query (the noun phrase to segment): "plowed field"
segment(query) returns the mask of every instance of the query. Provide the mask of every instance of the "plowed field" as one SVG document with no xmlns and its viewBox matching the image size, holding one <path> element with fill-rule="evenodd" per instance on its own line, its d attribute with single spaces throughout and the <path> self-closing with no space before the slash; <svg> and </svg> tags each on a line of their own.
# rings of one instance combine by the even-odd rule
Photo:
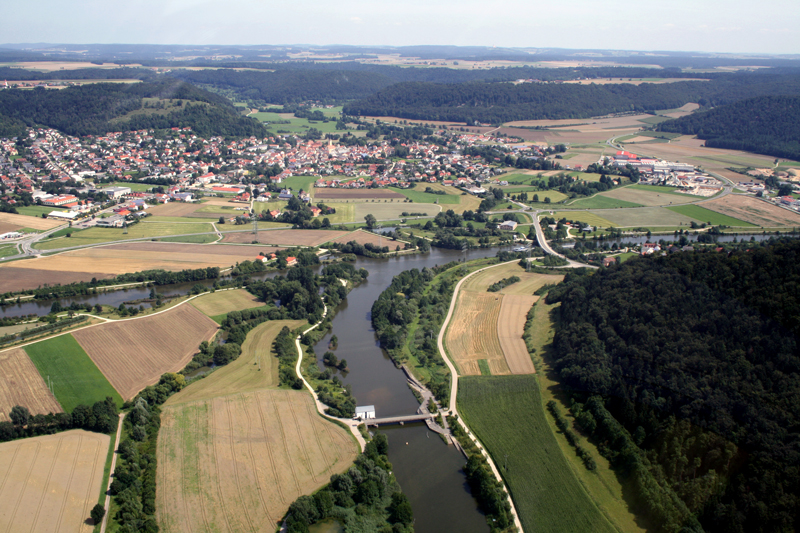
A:
<svg viewBox="0 0 800 533">
<path fill-rule="evenodd" d="M 289 229 L 285 230 L 275 230 L 259 231 L 257 241 L 262 244 L 279 244 L 297 246 L 317 246 L 347 233 L 346 232 L 325 230 L 296 230 Z M 226 233 L 223 242 L 230 243 L 250 243 L 253 239 L 253 234 L 249 232 Z"/>
<path fill-rule="evenodd" d="M 527 314 L 539 296 L 517 295 L 504 295 L 501 304 L 497 325 L 497 329 L 500 345 L 511 373 L 516 374 L 526 374 L 535 373 L 535 369 L 522 336 Z"/>
<path fill-rule="evenodd" d="M 131 399 L 146 386 L 156 383 L 163 373 L 179 371 L 191 360 L 201 341 L 211 339 L 217 329 L 217 324 L 190 305 L 181 305 L 168 311 L 146 317 L 102 324 L 77 331 L 73 335 L 108 380 L 125 400 Z"/>
<path fill-rule="evenodd" d="M 9 421 L 8 414 L 13 407 L 17 405 L 27 407 L 32 414 L 44 414 L 61 412 L 62 408 L 48 388 L 44 380 L 28 356 L 23 349 L 19 348 L 0 353 L 0 421 Z"/>
<path fill-rule="evenodd" d="M 161 531 L 167 533 L 211 531 L 229 532 L 252 531 L 273 532 L 293 501 L 302 494 L 309 494 L 326 483 L 332 474 L 344 472 L 356 457 L 356 445 L 345 430 L 325 421 L 317 414 L 311 396 L 304 392 L 281 390 L 262 390 L 165 407 L 158 442 L 158 482 L 156 514 Z"/>
<path fill-rule="evenodd" d="M 88 268 L 94 268 L 94 265 L 83 263 L 82 270 L 69 272 L 35 268 L 24 268 L 20 266 L 32 260 L 17 261 L 0 265 L 0 293 L 17 291 L 27 289 L 35 289 L 45 285 L 66 284 L 83 281 L 88 282 L 93 278 L 106 279 L 113 277 L 113 274 L 94 271 L 84 271 Z"/>
<path fill-rule="evenodd" d="M 800 225 L 800 214 L 749 196 L 730 194 L 722 198 L 703 203 L 702 207 L 760 226 L 769 227 L 792 226 Z"/>
<path fill-rule="evenodd" d="M 13 532 L 24 532 L 90 533 L 93 529 L 90 517 L 90 510 L 97 501 L 103 474 L 104 465 L 109 445 L 109 436 L 80 430 L 73 430 L 57 434 L 19 440 L 0 444 L 0 531 Z"/>
<path fill-rule="evenodd" d="M 385 189 L 350 189 L 328 188 L 314 188 L 314 198 L 322 200 L 326 199 L 341 200 L 348 199 L 352 200 L 357 199 L 389 199 L 394 198 L 402 200 L 405 199 L 405 196 L 391 190 Z"/>
</svg>

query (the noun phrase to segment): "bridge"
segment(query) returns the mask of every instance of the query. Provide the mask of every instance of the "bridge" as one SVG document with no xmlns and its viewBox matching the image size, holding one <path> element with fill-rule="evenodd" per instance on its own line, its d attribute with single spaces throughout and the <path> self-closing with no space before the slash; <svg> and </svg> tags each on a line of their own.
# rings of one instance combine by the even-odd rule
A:
<svg viewBox="0 0 800 533">
<path fill-rule="evenodd" d="M 391 424 L 403 424 L 407 422 L 420 422 L 433 419 L 435 415 L 427 412 L 425 413 L 420 413 L 412 415 L 382 418 L 372 418 L 364 420 L 364 423 L 368 426 L 375 426 Z"/>
</svg>

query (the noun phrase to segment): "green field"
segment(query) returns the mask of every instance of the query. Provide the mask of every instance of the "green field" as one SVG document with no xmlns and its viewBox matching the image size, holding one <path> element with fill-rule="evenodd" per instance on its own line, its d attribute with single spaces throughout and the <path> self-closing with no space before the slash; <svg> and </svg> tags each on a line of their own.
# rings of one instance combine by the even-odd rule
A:
<svg viewBox="0 0 800 533">
<path fill-rule="evenodd" d="M 131 182 L 120 182 L 118 181 L 111 184 L 105 184 L 104 187 L 126 187 L 130 188 L 132 192 L 148 192 L 151 188 L 156 187 L 155 185 L 143 183 Z"/>
<path fill-rule="evenodd" d="M 291 188 L 296 193 L 302 190 L 311 194 L 313 185 L 319 178 L 312 176 L 293 176 L 288 178 L 283 179 L 280 185 L 283 188 Z"/>
<path fill-rule="evenodd" d="M 55 396 L 65 411 L 70 413 L 78 404 L 90 405 L 111 396 L 120 408 L 123 403 L 122 399 L 71 334 L 66 334 L 26 346 L 24 349 L 45 381 L 49 378 L 52 383 Z"/>
<path fill-rule="evenodd" d="M 346 130 L 336 130 L 337 114 L 333 110 L 320 110 L 332 119 L 327 123 L 320 121 L 313 121 L 303 118 L 297 118 L 292 114 L 281 114 L 269 112 L 257 112 L 249 116 L 263 122 L 270 122 L 265 126 L 275 133 L 279 130 L 302 134 L 306 132 L 311 128 L 315 128 L 323 133 L 327 133 L 342 132 Z M 288 120 L 288 124 L 274 122 Z"/>
<path fill-rule="evenodd" d="M 588 173 L 576 171 L 567 173 L 569 176 L 576 177 L 581 180 L 592 182 L 599 182 L 600 178 L 601 178 L 601 174 L 597 173 Z"/>
<path fill-rule="evenodd" d="M 657 207 L 643 207 L 645 208 L 626 209 L 622 209 L 594 212 L 593 213 L 610 221 L 616 226 L 625 227 L 645 227 L 666 226 L 670 227 L 689 226 L 694 219 L 678 212 L 672 211 L 667 208 Z"/>
<path fill-rule="evenodd" d="M 71 237 L 64 237 L 47 240 L 36 244 L 36 249 L 46 250 L 116 241 L 130 239 L 153 237 L 161 237 L 185 234 L 212 232 L 213 228 L 210 223 L 204 222 L 177 223 L 142 221 L 129 227 L 126 235 L 123 228 L 90 228 L 75 234 Z"/>
<path fill-rule="evenodd" d="M 579 221 L 597 227 L 610 227 L 615 225 L 609 220 L 591 212 L 581 211 L 556 211 L 553 216 L 557 220 L 564 218 L 568 220 Z"/>
<path fill-rule="evenodd" d="M 641 205 L 631 202 L 614 198 L 612 198 L 598 194 L 592 197 L 580 199 L 568 204 L 570 207 L 592 209 L 605 209 L 620 208 L 641 207 Z"/>
<path fill-rule="evenodd" d="M 671 206 L 666 208 L 672 211 L 712 225 L 720 225 L 746 227 L 756 227 L 755 225 L 696 205 L 683 205 L 679 206 Z"/>
<path fill-rule="evenodd" d="M 66 212 L 68 210 L 54 207 L 41 206 L 35 205 L 30 206 L 15 206 L 18 213 L 22 215 L 32 216 L 40 218 L 42 214 L 48 214 L 54 211 Z"/>
<path fill-rule="evenodd" d="M 427 203 L 432 204 L 436 203 L 441 204 L 460 204 L 460 195 L 450 194 L 442 195 L 427 193 L 424 192 L 426 186 L 423 184 L 419 184 L 416 189 L 397 189 L 395 192 L 402 194 L 416 203 Z M 414 208 L 411 210 L 415 211 L 418 209 Z"/>
<path fill-rule="evenodd" d="M 16 245 L 10 244 L 8 245 L 0 245 L 0 258 L 15 255 L 19 252 L 18 251 Z"/>
<path fill-rule="evenodd" d="M 458 408 L 465 421 L 485 446 L 500 470 L 510 490 L 520 516 L 523 528 L 528 531 L 574 531 L 615 532 L 614 528 L 595 505 L 572 471 L 549 426 L 541 401 L 538 381 L 535 375 L 514 376 L 478 376 L 461 378 L 458 395 Z"/>
</svg>

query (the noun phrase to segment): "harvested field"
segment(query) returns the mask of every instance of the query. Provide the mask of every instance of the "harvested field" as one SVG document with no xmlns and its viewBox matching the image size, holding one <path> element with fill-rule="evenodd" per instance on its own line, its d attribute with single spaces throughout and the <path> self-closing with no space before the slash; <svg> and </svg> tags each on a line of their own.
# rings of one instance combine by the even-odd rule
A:
<svg viewBox="0 0 800 533">
<path fill-rule="evenodd" d="M 202 203 L 170 202 L 168 203 L 155 206 L 149 209 L 149 213 L 154 216 L 183 217 L 193 213 L 205 205 Z"/>
<path fill-rule="evenodd" d="M 730 194 L 722 198 L 703 203 L 702 207 L 715 211 L 758 226 L 769 227 L 794 226 L 800 225 L 800 214 L 756 198 L 751 196 Z"/>
<path fill-rule="evenodd" d="M 532 295 L 534 291 L 546 284 L 560 283 L 564 277 L 560 275 L 548 275 L 528 273 L 517 263 L 509 263 L 509 264 L 493 267 L 473 275 L 463 284 L 461 290 L 466 291 L 485 292 L 489 286 L 503 279 L 513 276 L 521 277 L 521 281 L 508 286 L 502 290 L 502 294 L 525 295 Z"/>
<path fill-rule="evenodd" d="M 125 400 L 131 399 L 146 386 L 156 383 L 163 373 L 179 371 L 188 363 L 202 341 L 211 339 L 217 329 L 217 324 L 193 307 L 184 304 L 164 312 L 140 318 L 106 323 L 77 331 L 73 335 L 113 386 Z"/>
<path fill-rule="evenodd" d="M 44 380 L 24 350 L 19 348 L 0 352 L 0 372 L 2 376 L 0 380 L 0 421 L 9 421 L 8 414 L 15 405 L 27 407 L 32 414 L 45 414 L 62 412 L 62 408 L 48 388 Z"/>
<path fill-rule="evenodd" d="M 269 230 L 258 233 L 258 242 L 262 244 L 281 244 L 295 246 L 317 246 L 347 233 L 346 232 L 325 230 L 296 230 L 289 229 L 285 230 Z M 249 232 L 239 232 L 225 235 L 223 242 L 228 243 L 250 243 L 253 239 L 253 234 Z"/>
<path fill-rule="evenodd" d="M 314 188 L 312 196 L 318 200 L 323 200 L 327 199 L 336 200 L 388 199 L 398 199 L 402 201 L 405 197 L 400 193 L 387 189 L 351 189 L 329 188 Z"/>
<path fill-rule="evenodd" d="M 190 302 L 194 307 L 203 313 L 211 317 L 228 313 L 228 312 L 252 308 L 265 305 L 254 296 L 244 289 L 237 289 L 235 290 L 219 291 L 196 298 Z"/>
<path fill-rule="evenodd" d="M 103 279 L 114 277 L 112 273 L 82 271 L 88 267 L 95 268 L 95 264 L 88 264 L 84 261 L 81 269 L 72 272 L 37 268 L 27 268 L 22 266 L 33 260 L 24 260 L 0 265 L 0 293 L 11 292 L 28 289 L 34 289 L 47 285 L 66 284 L 84 281 L 89 282 L 92 278 Z"/>
<path fill-rule="evenodd" d="M 455 311 L 446 333 L 445 341 L 449 353 L 453 358 L 460 375 L 481 375 L 478 360 L 486 359 L 492 375 L 510 374 L 510 370 L 505 360 L 497 334 L 497 325 L 501 304 L 500 297 L 494 293 L 482 293 L 461 290 L 458 295 Z"/>
<path fill-rule="evenodd" d="M 15 231 L 22 228 L 19 225 L 6 222 L 0 221 L 0 234 Z"/>
<path fill-rule="evenodd" d="M 605 197 L 612 198 L 645 206 L 660 206 L 684 204 L 698 201 L 704 198 L 697 196 L 675 194 L 674 191 L 667 190 L 663 192 L 636 189 L 631 187 L 623 187 L 604 192 L 599 195 Z"/>
<path fill-rule="evenodd" d="M 501 348 L 503 352 L 508 366 L 512 374 L 525 374 L 536 373 L 529 353 L 522 337 L 527 314 L 539 296 L 517 295 L 505 294 L 503 298 L 497 324 L 497 330 Z"/>
<path fill-rule="evenodd" d="M 88 432 L 81 430 L 72 430 L 63 433 L 0 443 L 0 531 L 40 531 L 72 533 L 77 532 L 91 533 L 94 528 L 90 519 L 90 510 L 97 501 L 110 439 L 108 435 Z"/>
<path fill-rule="evenodd" d="M 356 445 L 347 431 L 323 419 L 317 413 L 311 396 L 305 392 L 285 390 L 262 390 L 165 407 L 158 442 L 158 486 L 156 504 L 156 517 L 161 530 L 166 533 L 201 531 L 274 531 L 293 500 L 301 495 L 310 493 L 328 482 L 331 475 L 348 470 L 356 456 Z"/>
<path fill-rule="evenodd" d="M 278 361 L 272 348 L 275 338 L 284 326 L 292 330 L 308 324 L 303 320 L 279 320 L 262 323 L 249 332 L 242 348 L 242 354 L 234 361 L 218 369 L 203 379 L 191 384 L 178 393 L 171 396 L 165 405 L 169 406 L 233 394 L 278 387 Z"/>
<path fill-rule="evenodd" d="M 342 244 L 354 241 L 362 245 L 369 244 L 377 246 L 388 246 L 392 251 L 399 244 L 402 250 L 405 241 L 400 240 L 394 241 L 388 237 L 382 237 L 373 233 L 359 229 L 355 231 L 345 234 L 329 242 L 341 243 Z"/>
<path fill-rule="evenodd" d="M 238 262 L 254 259 L 262 250 L 253 247 L 176 243 L 140 242 L 136 243 L 125 243 L 81 249 L 50 256 L 9 263 L 7 267 L 0 264 L 0 292 L 37 287 L 44 284 L 69 283 L 77 281 L 90 281 L 93 277 L 104 279 L 125 273 L 156 269 L 175 271 L 211 267 L 227 268 Z M 92 268 L 93 272 L 86 272 L 86 268 Z"/>
<path fill-rule="evenodd" d="M 66 222 L 53 219 L 44 219 L 40 217 L 35 217 L 17 214 L 0 212 L 0 223 L 2 223 L 14 226 L 14 229 L 6 230 L 4 231 L 12 231 L 15 229 L 30 228 L 40 230 L 47 230 L 61 225 L 65 225 Z"/>
</svg>

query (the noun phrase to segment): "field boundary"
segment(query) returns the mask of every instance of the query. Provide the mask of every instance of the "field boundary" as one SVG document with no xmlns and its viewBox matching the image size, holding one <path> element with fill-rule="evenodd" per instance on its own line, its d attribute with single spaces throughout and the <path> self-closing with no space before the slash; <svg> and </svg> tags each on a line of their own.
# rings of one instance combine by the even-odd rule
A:
<svg viewBox="0 0 800 533">
<path fill-rule="evenodd" d="M 439 351 L 451 373 L 451 394 L 448 413 L 446 415 L 455 416 L 458 423 L 478 449 L 489 465 L 497 481 L 501 483 L 507 495 L 515 525 L 518 531 L 524 531 L 510 491 L 493 460 L 491 456 L 460 416 L 458 416 L 457 403 L 458 373 L 445 350 L 443 342 L 445 333 L 451 319 L 459 290 L 462 284 L 473 275 L 487 269 L 516 262 L 518 260 L 513 260 L 485 267 L 477 270 L 462 278 L 455 287 L 448 310 L 437 339 L 437 343 Z"/>
</svg>

